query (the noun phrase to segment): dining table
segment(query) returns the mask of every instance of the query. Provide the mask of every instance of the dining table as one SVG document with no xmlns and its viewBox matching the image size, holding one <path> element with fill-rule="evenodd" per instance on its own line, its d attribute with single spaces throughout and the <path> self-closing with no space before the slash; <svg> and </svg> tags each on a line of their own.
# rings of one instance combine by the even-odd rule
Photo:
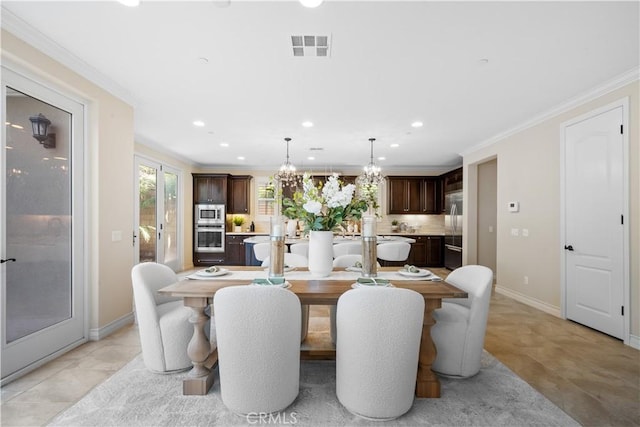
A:
<svg viewBox="0 0 640 427">
<path fill-rule="evenodd" d="M 250 285 L 254 279 L 267 278 L 269 274 L 264 267 L 238 266 L 224 266 L 212 274 L 204 274 L 202 270 L 193 272 L 177 282 L 158 290 L 163 295 L 183 298 L 184 305 L 193 311 L 189 321 L 193 326 L 193 334 L 186 352 L 194 365 L 183 381 L 183 395 L 206 395 L 214 380 L 214 368 L 217 362 L 217 348 L 212 348 L 205 332 L 205 325 L 213 313 L 209 314 L 207 308 L 213 309 L 212 302 L 217 290 L 229 286 Z M 448 283 L 436 274 L 423 275 L 417 274 L 401 274 L 403 270 L 396 267 L 380 267 L 376 277 L 388 280 L 394 287 L 410 289 L 422 295 L 425 301 L 425 307 L 421 340 L 415 393 L 418 398 L 439 398 L 441 393 L 439 379 L 431 368 L 437 354 L 436 347 L 431 336 L 431 329 L 434 324 L 433 311 L 441 307 L 443 298 L 467 298 L 467 293 Z M 328 277 L 315 277 L 305 268 L 297 268 L 284 273 L 289 291 L 295 293 L 303 305 L 336 305 L 340 296 L 354 286 L 361 273 L 343 268 L 335 268 Z M 313 358 L 321 355 L 325 358 L 335 358 L 335 348 L 318 353 L 304 345 L 301 348 L 301 358 Z"/>
</svg>

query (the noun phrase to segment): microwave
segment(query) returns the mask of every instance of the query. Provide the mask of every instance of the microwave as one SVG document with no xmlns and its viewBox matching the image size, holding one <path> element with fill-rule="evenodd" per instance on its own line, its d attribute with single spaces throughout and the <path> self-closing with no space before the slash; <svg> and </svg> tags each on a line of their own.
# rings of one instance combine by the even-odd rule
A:
<svg viewBox="0 0 640 427">
<path fill-rule="evenodd" d="M 221 204 L 196 204 L 195 207 L 195 212 L 194 225 L 219 224 L 224 224 L 225 220 L 225 205 Z"/>
</svg>

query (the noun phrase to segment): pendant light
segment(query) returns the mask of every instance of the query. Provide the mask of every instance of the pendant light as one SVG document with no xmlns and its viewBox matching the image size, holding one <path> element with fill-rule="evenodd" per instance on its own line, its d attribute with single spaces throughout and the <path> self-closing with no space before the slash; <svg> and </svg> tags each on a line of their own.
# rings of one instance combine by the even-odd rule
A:
<svg viewBox="0 0 640 427">
<path fill-rule="evenodd" d="M 290 163 L 289 156 L 289 143 L 291 140 L 291 138 L 284 138 L 286 145 L 286 160 L 281 166 L 274 178 L 282 183 L 283 186 L 296 187 L 300 179 L 299 175 L 297 174 L 296 169 L 294 165 Z"/>
<path fill-rule="evenodd" d="M 377 186 L 383 181 L 384 177 L 381 172 L 381 168 L 375 164 L 373 154 L 373 143 L 375 140 L 375 138 L 369 138 L 370 146 L 370 163 L 365 167 L 363 172 L 357 179 L 357 183 L 361 186 L 366 186 L 373 185 Z"/>
</svg>

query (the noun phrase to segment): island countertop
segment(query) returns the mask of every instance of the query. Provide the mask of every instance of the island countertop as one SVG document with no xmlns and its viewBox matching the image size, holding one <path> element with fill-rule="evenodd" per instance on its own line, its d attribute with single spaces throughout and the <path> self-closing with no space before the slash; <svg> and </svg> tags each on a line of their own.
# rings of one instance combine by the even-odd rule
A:
<svg viewBox="0 0 640 427">
<path fill-rule="evenodd" d="M 408 243 L 415 243 L 415 239 L 408 238 L 401 235 L 381 235 L 376 237 L 379 243 L 390 241 L 404 241 Z M 260 234 L 244 239 L 244 243 L 254 244 L 257 243 L 268 242 L 269 238 L 268 234 Z M 333 244 L 352 241 L 360 241 L 360 235 L 350 236 L 334 235 Z M 309 238 L 303 238 L 299 237 L 297 238 L 286 238 L 285 244 L 290 244 L 308 242 Z"/>
</svg>

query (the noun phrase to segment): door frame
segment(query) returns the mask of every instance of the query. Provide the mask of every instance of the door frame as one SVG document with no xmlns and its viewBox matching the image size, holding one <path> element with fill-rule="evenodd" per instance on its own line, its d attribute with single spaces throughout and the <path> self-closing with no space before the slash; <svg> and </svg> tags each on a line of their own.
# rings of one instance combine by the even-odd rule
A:
<svg viewBox="0 0 640 427">
<path fill-rule="evenodd" d="M 567 319 L 566 313 L 567 309 L 566 259 L 567 255 L 564 245 L 566 241 L 566 187 L 565 172 L 566 129 L 570 126 L 617 108 L 622 107 L 623 143 L 623 215 L 625 219 L 623 223 L 623 251 L 622 260 L 623 270 L 622 274 L 623 280 L 623 305 L 625 314 L 623 320 L 623 334 L 624 344 L 630 345 L 631 318 L 630 293 L 630 195 L 630 176 L 629 135 L 630 131 L 629 124 L 629 97 L 625 97 L 563 122 L 560 127 L 560 185 L 560 242 L 559 249 L 561 276 L 561 318 Z"/>
<path fill-rule="evenodd" d="M 5 106 L 6 91 L 3 83 L 23 85 L 20 89 L 30 90 L 34 85 L 38 90 L 31 90 L 28 94 L 42 101 L 64 109 L 60 104 L 59 96 L 79 106 L 70 108 L 73 112 L 72 121 L 73 135 L 80 139 L 80 145 L 76 141 L 72 144 L 71 159 L 72 170 L 71 193 L 73 224 L 71 246 L 73 299 L 72 306 L 73 313 L 81 312 L 82 337 L 59 348 L 47 355 L 38 359 L 0 379 L 0 386 L 9 383 L 85 343 L 89 340 L 90 313 L 89 296 L 89 249 L 90 222 L 89 197 L 85 197 L 85 193 L 90 184 L 89 169 L 89 129 L 90 101 L 54 83 L 48 76 L 39 74 L 3 56 L 1 94 Z M 4 235 L 6 204 L 4 195 L 0 200 L 0 232 Z M 6 177 L 6 156 L 0 155 L 0 173 Z M 58 328 L 72 319 L 68 320 L 44 329 Z M 3 256 L 7 254 L 4 240 L 0 245 Z M 2 139 L 6 145 L 5 127 L 2 126 Z M 22 342 L 32 334 L 14 341 L 17 343 Z M 4 311 L 0 306 L 0 316 L 4 316 Z M 43 334 L 42 329 L 34 334 Z M 2 117 L 6 114 L 3 108 Z M 6 300 L 2 294 L 2 301 Z M 2 335 L 4 341 L 4 331 Z"/>
</svg>

